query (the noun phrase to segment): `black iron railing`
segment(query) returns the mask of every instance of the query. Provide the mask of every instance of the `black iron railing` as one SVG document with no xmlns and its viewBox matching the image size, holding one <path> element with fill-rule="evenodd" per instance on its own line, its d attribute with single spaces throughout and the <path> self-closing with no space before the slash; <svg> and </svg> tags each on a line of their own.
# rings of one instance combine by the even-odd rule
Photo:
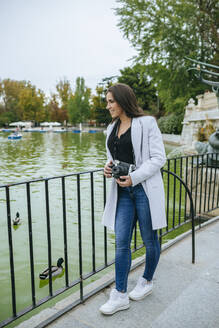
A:
<svg viewBox="0 0 219 328">
<path fill-rule="evenodd" d="M 63 176 L 40 179 L 0 186 L 0 217 L 3 234 L 7 232 L 7 242 L 4 246 L 7 251 L 9 259 L 5 259 L 5 267 L 9 261 L 8 270 L 10 279 L 7 292 L 10 296 L 10 301 L 7 309 L 11 307 L 5 318 L 2 313 L 0 327 L 3 327 L 58 295 L 72 289 L 78 288 L 80 292 L 79 298 L 72 307 L 84 301 L 87 297 L 84 293 L 84 284 L 91 278 L 114 263 L 114 236 L 101 225 L 101 218 L 110 181 L 103 176 L 102 169 L 85 172 L 70 174 Z M 218 169 L 206 166 L 206 156 L 187 156 L 168 160 L 166 166 L 162 170 L 163 179 L 166 193 L 166 203 L 167 227 L 158 231 L 161 245 L 178 234 L 188 230 L 192 230 L 192 263 L 195 263 L 195 224 L 201 225 L 203 220 L 207 218 L 206 214 L 218 207 L 219 199 L 219 192 Z M 24 259 L 26 271 L 26 278 L 29 284 L 29 288 L 23 289 L 24 296 L 19 294 L 17 281 L 20 275 L 15 258 L 19 252 L 24 252 L 23 247 L 28 248 L 28 258 Z M 54 258 L 59 251 L 63 254 L 64 262 L 63 276 L 54 281 L 51 270 Z M 132 243 L 132 253 L 136 252 L 144 246 L 141 240 L 138 225 L 134 231 Z M 44 262 L 49 269 L 49 276 L 46 284 L 37 286 L 39 282 L 39 269 Z M 14 243 L 20 241 L 18 233 L 24 229 L 28 237 L 25 245 L 16 246 L 16 253 L 14 247 Z M 22 223 L 18 228 L 12 225 L 12 220 L 18 210 L 22 218 Z M 24 304 L 22 308 L 18 299 L 30 295 L 28 304 Z M 44 237 L 37 243 L 38 237 L 46 229 Z M 54 246 L 54 239 L 58 241 L 59 247 Z M 3 267 L 3 272 L 8 271 Z M 47 287 L 48 293 L 44 294 Z M 41 248 L 41 253 L 37 251 Z"/>
</svg>

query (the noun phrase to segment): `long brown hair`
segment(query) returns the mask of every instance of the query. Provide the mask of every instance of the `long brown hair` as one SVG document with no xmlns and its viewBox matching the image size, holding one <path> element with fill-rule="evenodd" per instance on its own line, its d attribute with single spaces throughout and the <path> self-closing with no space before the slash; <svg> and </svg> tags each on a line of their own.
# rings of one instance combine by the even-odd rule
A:
<svg viewBox="0 0 219 328">
<path fill-rule="evenodd" d="M 133 117 L 137 117 L 144 116 L 145 115 L 142 109 L 138 106 L 136 97 L 132 88 L 125 84 L 121 83 L 116 83 L 108 88 L 106 94 L 110 92 L 112 93 L 114 99 L 125 112 L 127 116 L 133 118 Z"/>
</svg>

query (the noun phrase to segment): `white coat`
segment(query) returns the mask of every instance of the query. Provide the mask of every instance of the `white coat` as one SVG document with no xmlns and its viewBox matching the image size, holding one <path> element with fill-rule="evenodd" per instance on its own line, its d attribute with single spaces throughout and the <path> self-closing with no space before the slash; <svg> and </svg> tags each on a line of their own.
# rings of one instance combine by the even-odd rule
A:
<svg viewBox="0 0 219 328">
<path fill-rule="evenodd" d="M 132 119 L 131 132 L 131 137 L 135 158 L 136 166 L 136 170 L 130 173 L 133 187 L 134 186 L 141 183 L 149 200 L 153 231 L 166 226 L 165 203 L 165 198 L 163 182 L 160 170 L 164 165 L 166 161 L 166 156 L 161 133 L 154 118 L 150 116 L 144 116 Z M 107 227 L 114 230 L 118 192 L 117 183 L 113 177 L 110 191 L 107 197 L 106 203 L 103 215 L 102 223 Z M 107 131 L 106 145 L 108 162 L 113 159 L 107 145 L 108 139 L 116 122 L 114 122 L 108 126 Z"/>
</svg>

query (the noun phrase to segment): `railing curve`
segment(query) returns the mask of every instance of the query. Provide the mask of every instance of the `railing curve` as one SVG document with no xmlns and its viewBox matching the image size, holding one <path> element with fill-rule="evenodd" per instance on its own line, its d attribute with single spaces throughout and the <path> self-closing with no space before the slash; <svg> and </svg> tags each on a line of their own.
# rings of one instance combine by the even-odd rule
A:
<svg viewBox="0 0 219 328">
<path fill-rule="evenodd" d="M 164 172 L 173 176 L 183 185 L 185 189 L 188 194 L 190 201 L 190 213 L 192 225 L 192 262 L 194 265 L 195 261 L 195 221 L 194 223 L 195 218 L 194 207 L 193 203 L 192 194 L 190 190 L 183 180 L 175 173 L 167 170 L 166 169 L 162 169 L 162 172 Z"/>
<path fill-rule="evenodd" d="M 77 286 L 80 293 L 79 299 L 73 304 L 72 308 L 94 294 L 96 289 L 88 295 L 84 295 L 84 282 L 96 274 L 112 265 L 116 261 L 111 257 L 114 252 L 114 239 L 107 230 L 97 223 L 105 204 L 107 191 L 107 182 L 102 169 L 46 178 L 41 178 L 29 181 L 7 184 L 0 186 L 0 192 L 5 191 L 4 199 L 0 199 L 0 211 L 4 202 L 5 214 L 0 216 L 5 219 L 5 235 L 7 232 L 8 246 L 8 259 L 10 270 L 11 317 L 5 319 L 0 323 L 0 327 L 3 327 L 71 288 Z M 169 234 L 191 222 L 192 226 L 192 263 L 195 263 L 195 223 L 197 212 L 200 216 L 201 211 L 207 212 L 219 207 L 219 193 L 217 168 L 205 168 L 203 162 L 199 167 L 195 166 L 204 156 L 188 156 L 168 160 L 166 167 L 161 170 L 166 188 L 167 214 L 167 220 L 171 217 L 172 227 L 168 221 L 167 228 L 159 231 L 160 244 Z M 26 207 L 28 243 L 30 286 L 31 304 L 20 310 L 17 303 L 16 268 L 14 261 L 14 249 L 13 240 L 15 233 L 12 228 L 12 215 L 15 210 L 14 199 L 19 194 L 14 192 L 14 188 L 23 188 L 24 196 L 22 200 Z M 37 298 L 37 291 L 36 282 L 38 278 L 36 274 L 36 267 L 37 263 L 33 239 L 35 233 L 33 223 L 34 212 L 33 207 L 33 187 L 37 184 L 41 184 L 40 192 L 44 194 L 44 217 L 46 240 L 45 252 L 48 258 L 49 275 L 48 284 L 49 294 L 42 299 Z M 61 288 L 55 290 L 51 271 L 52 259 L 54 251 L 52 247 L 51 226 L 53 218 L 51 202 L 51 190 L 56 182 L 60 192 L 59 207 L 61 215 L 63 246 L 63 256 L 65 265 L 64 282 Z M 77 263 L 69 260 L 70 246 L 73 241 L 77 245 L 78 255 L 77 259 L 78 273 L 77 279 L 72 279 L 72 265 Z M 83 228 L 84 220 L 84 201 L 90 204 L 89 216 L 90 232 L 90 239 L 83 244 L 85 240 Z M 69 205 L 71 209 L 72 203 L 77 204 L 77 212 L 73 222 L 78 226 L 74 231 L 75 235 L 70 238 L 68 232 L 70 219 L 68 215 Z M 132 252 L 134 253 L 145 246 L 139 243 L 139 233 L 137 225 L 134 231 L 134 236 L 132 244 Z M 91 270 L 84 269 L 84 252 L 88 246 L 91 254 L 90 264 Z M 101 237 L 103 261 L 99 264 L 97 253 L 97 240 Z M 201 204 L 202 198 L 198 196 L 199 192 L 204 194 L 203 199 L 204 205 Z M 190 206 L 187 211 L 187 194 L 189 199 Z M 89 192 L 84 196 L 85 186 Z M 182 222 L 181 210 L 184 215 L 184 221 Z M 201 171 L 198 177 L 198 167 Z M 189 210 L 189 219 L 186 217 Z M 95 193 L 98 188 L 99 194 Z M 199 207 L 197 201 L 199 197 Z M 40 202 L 38 206 L 43 206 Z M 208 194 L 212 195 L 211 199 Z"/>
</svg>

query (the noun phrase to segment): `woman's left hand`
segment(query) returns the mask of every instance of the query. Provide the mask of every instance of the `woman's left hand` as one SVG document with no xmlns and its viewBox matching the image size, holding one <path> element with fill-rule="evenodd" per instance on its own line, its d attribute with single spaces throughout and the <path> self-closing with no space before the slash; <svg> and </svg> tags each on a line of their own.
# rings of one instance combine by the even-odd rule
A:
<svg viewBox="0 0 219 328">
<path fill-rule="evenodd" d="M 130 176 L 121 176 L 120 179 L 116 179 L 116 181 L 119 185 L 121 187 L 128 187 L 132 185 L 132 181 Z M 121 179 L 125 181 L 123 181 L 119 180 Z"/>
</svg>

